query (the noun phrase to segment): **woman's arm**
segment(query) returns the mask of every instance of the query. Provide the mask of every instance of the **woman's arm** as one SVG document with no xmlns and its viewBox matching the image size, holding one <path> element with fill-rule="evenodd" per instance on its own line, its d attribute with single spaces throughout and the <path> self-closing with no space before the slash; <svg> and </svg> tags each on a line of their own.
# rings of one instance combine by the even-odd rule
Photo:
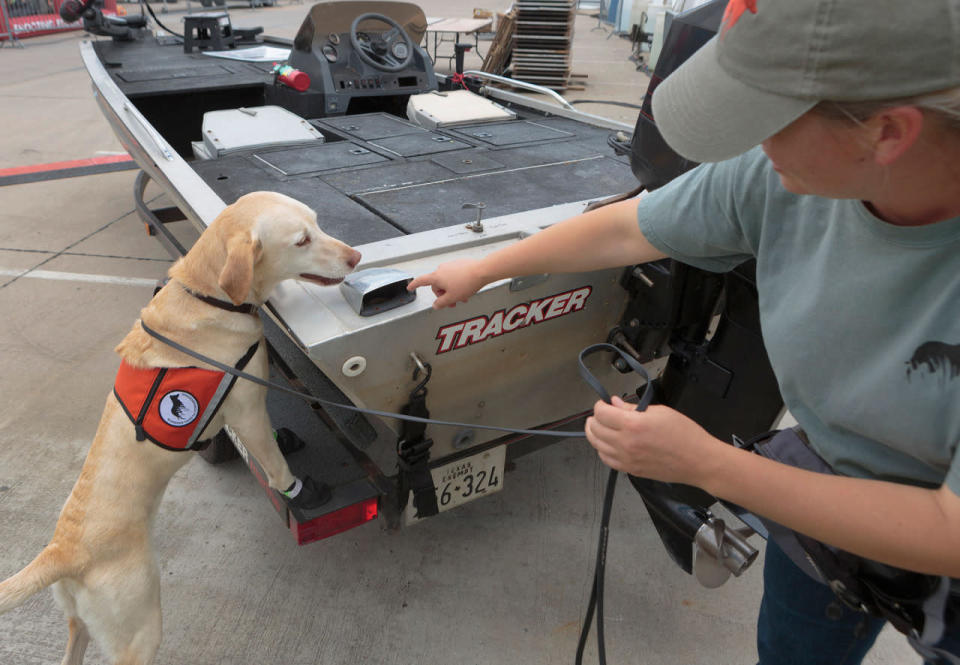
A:
<svg viewBox="0 0 960 665">
<path fill-rule="evenodd" d="M 821 474 L 785 465 L 734 447 L 715 438 L 689 418 L 666 406 L 652 406 L 644 413 L 633 411 L 634 407 L 614 397 L 614 406 L 599 402 L 586 427 L 587 437 L 608 466 L 639 476 L 694 485 L 816 539 L 858 555 L 918 572 L 960 577 L 960 497 L 945 486 L 932 490 L 896 483 Z"/>
<path fill-rule="evenodd" d="M 462 260 L 442 264 L 433 272 L 416 278 L 408 285 L 410 290 L 423 286 L 431 286 L 437 297 L 433 308 L 453 306 L 466 300 L 487 283 L 503 278 L 544 273 L 565 273 L 582 272 L 651 261 L 665 256 L 645 239 L 639 228 L 636 213 L 637 199 L 628 199 L 566 220 L 477 260 Z"/>
</svg>

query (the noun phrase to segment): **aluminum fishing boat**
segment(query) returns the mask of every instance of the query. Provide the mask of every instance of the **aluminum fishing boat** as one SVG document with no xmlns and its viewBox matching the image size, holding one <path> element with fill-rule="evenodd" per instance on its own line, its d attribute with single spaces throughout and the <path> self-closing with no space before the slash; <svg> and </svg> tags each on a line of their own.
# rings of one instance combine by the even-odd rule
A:
<svg viewBox="0 0 960 665">
<path fill-rule="evenodd" d="M 93 1 L 74 8 L 90 32 L 107 37 L 83 43 L 80 50 L 102 112 L 141 170 L 134 193 L 142 218 L 175 257 L 187 248 L 166 223 L 184 217 L 201 232 L 229 202 L 250 191 L 273 189 L 314 207 L 323 230 L 362 251 L 362 265 L 337 289 L 287 281 L 274 291 L 264 316 L 275 379 L 325 399 L 388 412 L 426 413 L 441 420 L 522 428 L 578 428 L 598 395 L 578 375 L 577 356 L 582 348 L 602 341 L 615 344 L 647 367 L 657 381 L 661 399 L 695 415 L 714 432 L 748 434 L 768 427 L 782 408 L 760 341 L 749 269 L 721 278 L 670 262 L 570 275 L 534 275 L 491 283 L 465 305 L 435 312 L 427 289 L 415 296 L 405 291 L 409 279 L 451 259 L 482 256 L 580 212 L 593 201 L 662 184 L 690 166 L 665 147 L 646 108 L 634 127 L 578 111 L 549 89 L 530 96 L 530 85 L 479 72 L 450 77 L 437 74 L 421 43 L 428 23 L 421 8 L 406 2 L 335 0 L 312 5 L 292 40 L 233 27 L 226 12 L 186 16 L 183 36 L 149 28 L 146 17 L 105 20 Z M 309 515 L 289 509 L 276 492 L 270 496 L 300 542 L 309 542 L 378 517 L 389 527 L 408 524 L 501 489 L 508 460 L 556 440 L 462 426 L 417 425 L 305 402 L 273 392 L 268 402 L 275 425 L 295 473 L 307 473 L 331 486 L 333 499 Z M 699 531 L 718 532 L 703 492 L 635 480 L 671 553 L 689 573 L 692 545 Z M 715 32 L 723 3 L 713 2 L 675 20 L 654 75 L 655 82 Z M 633 394 L 642 382 L 616 355 L 592 356 L 589 368 L 610 393 Z M 236 447 L 259 478 L 263 476 L 240 442 L 220 434 L 204 455 L 210 462 L 226 459 Z M 142 193 L 151 179 L 175 204 L 156 211 L 145 204 Z"/>
</svg>

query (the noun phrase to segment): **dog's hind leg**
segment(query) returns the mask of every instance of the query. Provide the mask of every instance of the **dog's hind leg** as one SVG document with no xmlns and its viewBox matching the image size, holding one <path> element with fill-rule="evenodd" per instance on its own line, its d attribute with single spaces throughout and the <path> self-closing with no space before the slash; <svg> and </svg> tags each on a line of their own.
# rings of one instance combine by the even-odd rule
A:
<svg viewBox="0 0 960 665">
<path fill-rule="evenodd" d="M 123 603 L 112 608 L 109 618 L 101 615 L 98 630 L 106 630 L 101 641 L 112 665 L 153 665 L 162 639 L 162 618 L 158 592 L 155 597 L 130 604 Z"/>
<path fill-rule="evenodd" d="M 128 646 L 113 660 L 113 665 L 153 665 L 162 637 L 162 623 L 159 605 L 156 606 L 156 612 L 151 614 Z"/>
<path fill-rule="evenodd" d="M 158 592 L 155 602 L 151 599 L 146 606 L 123 608 L 116 608 L 114 631 L 108 650 L 112 658 L 111 665 L 153 665 L 162 639 L 162 618 Z M 129 631 L 120 635 L 121 631 Z"/>
<path fill-rule="evenodd" d="M 90 634 L 86 624 L 78 617 L 75 598 L 73 594 L 79 587 L 75 581 L 64 579 L 50 586 L 55 600 L 62 610 L 68 620 L 69 636 L 65 654 L 60 665 L 82 665 L 85 653 L 90 641 Z"/>
<path fill-rule="evenodd" d="M 84 577 L 84 586 L 73 589 L 78 616 L 82 617 L 94 639 L 103 651 L 111 665 L 152 665 L 159 647 L 162 635 L 162 626 L 159 570 L 151 552 L 137 546 L 137 542 L 147 542 L 144 534 L 130 533 L 128 537 L 129 553 L 125 558 L 105 562 Z"/>
<path fill-rule="evenodd" d="M 65 654 L 63 659 L 61 665 L 82 665 L 85 652 L 90 640 L 89 632 L 85 624 L 78 617 L 69 617 L 69 638 Z"/>
</svg>

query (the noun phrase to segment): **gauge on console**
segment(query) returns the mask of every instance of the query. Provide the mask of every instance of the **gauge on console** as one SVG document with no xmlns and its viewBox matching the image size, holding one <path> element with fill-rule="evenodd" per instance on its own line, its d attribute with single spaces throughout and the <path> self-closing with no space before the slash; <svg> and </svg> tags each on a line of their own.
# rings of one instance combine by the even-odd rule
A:
<svg viewBox="0 0 960 665">
<path fill-rule="evenodd" d="M 329 44 L 325 44 L 321 49 L 322 54 L 326 58 L 328 62 L 335 63 L 338 59 L 338 53 L 337 49 L 333 46 Z"/>
<path fill-rule="evenodd" d="M 401 42 L 397 42 L 392 46 L 391 50 L 394 56 L 399 60 L 403 61 L 408 57 L 409 53 L 408 47 L 405 43 Z"/>
<path fill-rule="evenodd" d="M 340 35 L 336 33 L 332 33 L 328 35 L 328 39 L 331 43 L 335 45 L 339 45 L 340 41 Z"/>
</svg>

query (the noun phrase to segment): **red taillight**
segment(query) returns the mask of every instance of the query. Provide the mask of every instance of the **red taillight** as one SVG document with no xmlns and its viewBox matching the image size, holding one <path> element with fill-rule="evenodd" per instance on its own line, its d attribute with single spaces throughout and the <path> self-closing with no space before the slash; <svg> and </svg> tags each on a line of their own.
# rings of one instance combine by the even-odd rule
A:
<svg viewBox="0 0 960 665">
<path fill-rule="evenodd" d="M 350 505 L 304 523 L 298 523 L 290 515 L 290 528 L 297 540 L 298 544 L 302 545 L 332 536 L 361 525 L 376 518 L 378 513 L 377 497 L 373 497 L 357 503 Z"/>
<path fill-rule="evenodd" d="M 335 535 L 361 525 L 376 518 L 378 514 L 378 496 L 368 498 L 303 523 L 298 522 L 283 498 L 278 492 L 270 488 L 262 468 L 252 455 L 244 455 L 251 471 L 257 480 L 267 493 L 273 504 L 290 529 L 300 546 Z"/>
</svg>

